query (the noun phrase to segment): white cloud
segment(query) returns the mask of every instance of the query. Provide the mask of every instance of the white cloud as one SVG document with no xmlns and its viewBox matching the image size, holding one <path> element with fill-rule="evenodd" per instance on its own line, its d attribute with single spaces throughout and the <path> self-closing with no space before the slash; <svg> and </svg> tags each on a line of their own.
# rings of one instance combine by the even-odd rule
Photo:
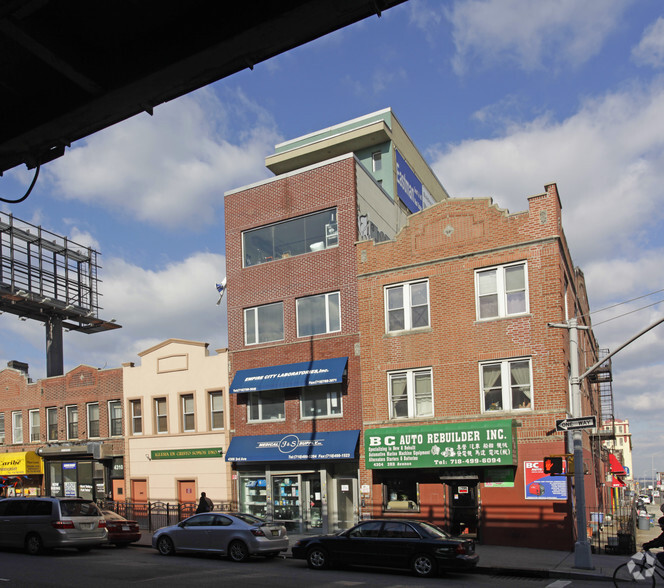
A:
<svg viewBox="0 0 664 588">
<path fill-rule="evenodd" d="M 658 68 L 664 67 L 664 18 L 660 17 L 648 27 L 647 27 L 638 45 L 632 51 L 632 57 L 637 65 L 648 65 Z"/>
<path fill-rule="evenodd" d="M 93 135 L 72 149 L 48 168 L 48 177 L 54 182 L 61 197 L 104 207 L 119 216 L 131 216 L 137 220 L 167 227 L 208 225 L 216 221 L 215 210 L 221 206 L 224 191 L 265 176 L 264 157 L 280 139 L 269 116 L 239 93 L 228 95 L 223 103 L 211 89 L 207 88 L 156 108 L 153 117 L 142 114 Z"/>
<path fill-rule="evenodd" d="M 535 2 L 531 0 L 458 0 L 449 8 L 443 8 L 445 15 L 452 25 L 456 53 L 452 60 L 455 73 L 464 74 L 471 65 L 478 65 L 482 68 L 510 62 L 520 69 L 531 71 L 547 66 L 577 66 L 587 61 L 598 53 L 608 35 L 614 30 L 630 0 L 604 0 L 600 10 L 595 3 L 586 3 L 573 0 L 561 0 L 546 2 Z"/>
</svg>

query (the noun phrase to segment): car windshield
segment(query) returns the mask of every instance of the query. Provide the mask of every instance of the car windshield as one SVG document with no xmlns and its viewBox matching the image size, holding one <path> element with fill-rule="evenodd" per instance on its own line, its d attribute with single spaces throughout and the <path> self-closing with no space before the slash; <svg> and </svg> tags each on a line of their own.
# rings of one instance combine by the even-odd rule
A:
<svg viewBox="0 0 664 588">
<path fill-rule="evenodd" d="M 100 513 L 97 507 L 93 502 L 85 501 L 63 500 L 60 504 L 61 513 L 65 516 L 100 516 Z"/>
<path fill-rule="evenodd" d="M 112 511 L 103 510 L 102 513 L 107 520 L 112 520 L 125 521 L 124 517 L 123 517 Z"/>
<path fill-rule="evenodd" d="M 425 522 L 421 522 L 419 525 L 421 530 L 428 534 L 432 537 L 437 538 L 446 538 L 444 539 L 450 538 L 450 535 L 442 529 L 430 523 Z"/>
</svg>

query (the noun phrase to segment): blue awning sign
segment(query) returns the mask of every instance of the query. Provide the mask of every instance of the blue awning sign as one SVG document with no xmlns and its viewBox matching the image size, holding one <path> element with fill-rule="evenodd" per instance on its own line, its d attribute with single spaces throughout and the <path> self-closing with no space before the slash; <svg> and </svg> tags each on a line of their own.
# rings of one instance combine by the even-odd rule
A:
<svg viewBox="0 0 664 588">
<path fill-rule="evenodd" d="M 344 431 L 267 435 L 233 437 L 226 453 L 225 460 L 231 462 L 249 462 L 290 461 L 351 459 L 356 458 L 359 430 Z"/>
<path fill-rule="evenodd" d="M 336 358 L 295 363 L 242 370 L 238 370 L 235 375 L 229 391 L 230 393 L 251 392 L 320 385 L 338 383 L 342 382 L 347 363 L 347 357 Z"/>
</svg>

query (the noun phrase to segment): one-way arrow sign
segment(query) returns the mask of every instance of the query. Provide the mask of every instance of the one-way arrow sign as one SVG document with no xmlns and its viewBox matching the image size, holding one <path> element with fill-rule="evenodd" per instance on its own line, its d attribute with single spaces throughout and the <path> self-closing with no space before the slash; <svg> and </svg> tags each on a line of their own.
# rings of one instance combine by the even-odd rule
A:
<svg viewBox="0 0 664 588">
<path fill-rule="evenodd" d="M 596 428 L 597 424 L 595 415 L 591 415 L 591 416 L 575 418 L 561 419 L 556 419 L 556 431 L 564 431 L 578 429 L 583 429 Z"/>
</svg>

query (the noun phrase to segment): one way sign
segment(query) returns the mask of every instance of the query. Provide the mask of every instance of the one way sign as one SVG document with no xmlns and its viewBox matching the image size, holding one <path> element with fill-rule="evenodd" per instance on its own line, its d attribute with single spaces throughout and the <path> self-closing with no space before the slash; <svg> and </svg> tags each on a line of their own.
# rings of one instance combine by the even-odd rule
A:
<svg viewBox="0 0 664 588">
<path fill-rule="evenodd" d="M 597 424 L 596 420 L 596 416 L 592 415 L 591 416 L 575 418 L 561 419 L 556 419 L 556 431 L 563 431 L 579 429 L 583 429 L 596 428 Z"/>
</svg>

